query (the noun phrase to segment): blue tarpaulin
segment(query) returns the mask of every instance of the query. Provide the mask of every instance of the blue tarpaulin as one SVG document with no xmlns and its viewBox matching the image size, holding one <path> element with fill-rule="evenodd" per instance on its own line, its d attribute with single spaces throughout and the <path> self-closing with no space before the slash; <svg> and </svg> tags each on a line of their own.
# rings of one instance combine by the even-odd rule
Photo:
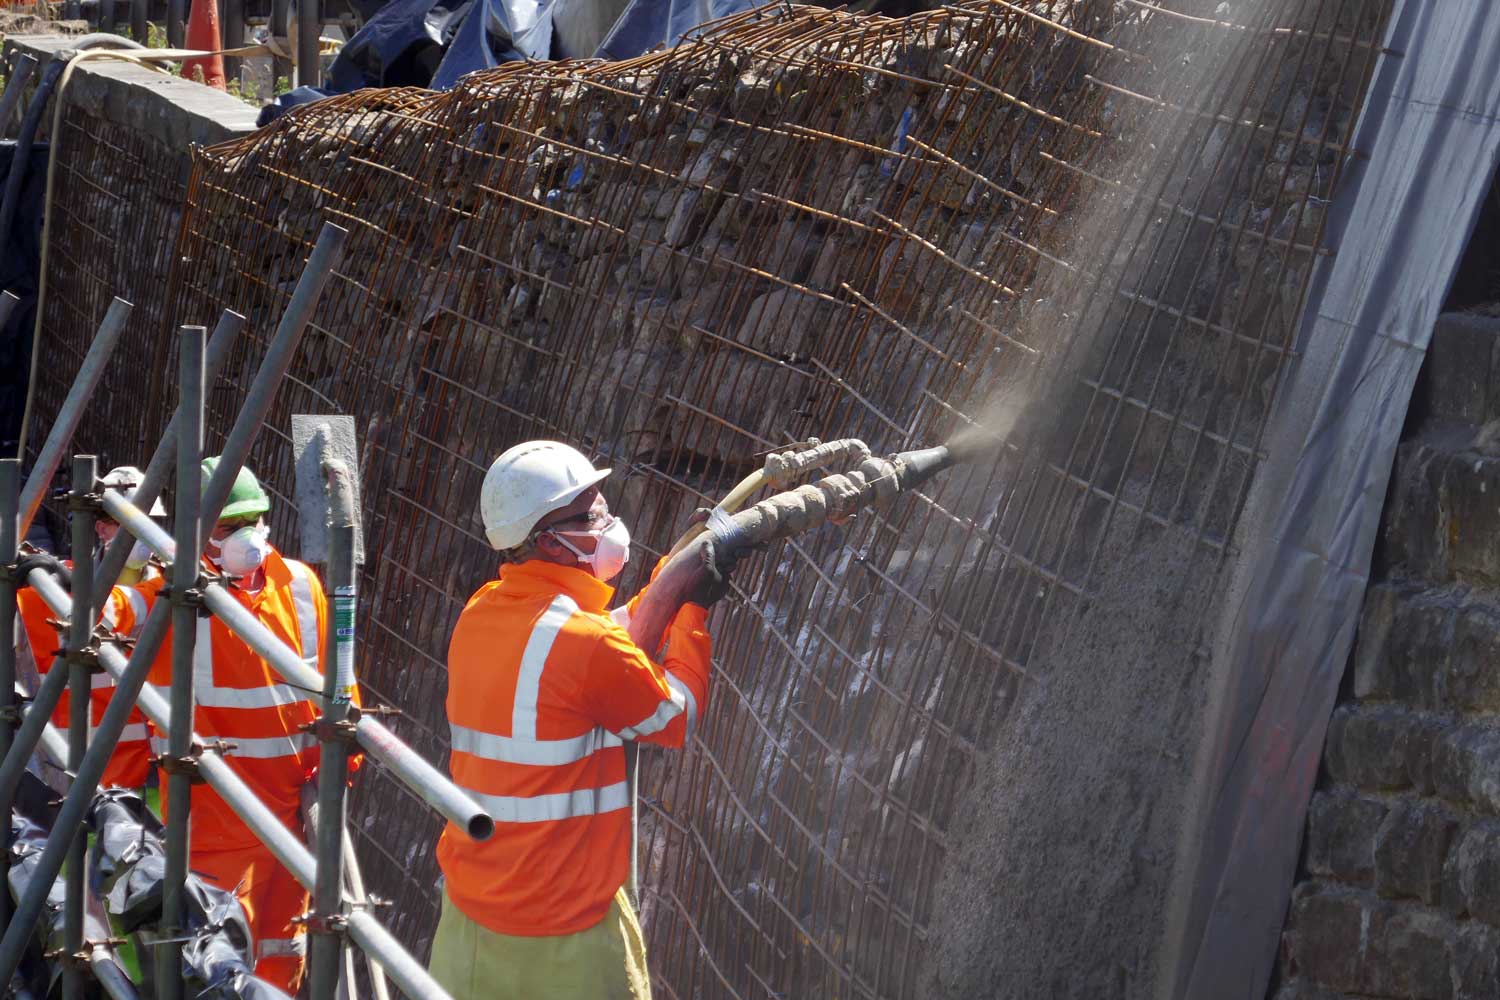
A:
<svg viewBox="0 0 1500 1000">
<path fill-rule="evenodd" d="M 333 63 L 325 88 L 298 87 L 262 110 L 260 124 L 266 124 L 294 106 L 368 87 L 416 86 L 447 90 L 466 74 L 518 59 L 550 59 L 593 54 L 608 59 L 629 59 L 659 46 L 674 44 L 703 23 L 748 9 L 755 0 L 630 0 L 594 52 L 573 52 L 558 44 L 553 21 L 561 3 L 594 3 L 605 9 L 616 0 L 390 0 L 348 42 Z"/>
</svg>

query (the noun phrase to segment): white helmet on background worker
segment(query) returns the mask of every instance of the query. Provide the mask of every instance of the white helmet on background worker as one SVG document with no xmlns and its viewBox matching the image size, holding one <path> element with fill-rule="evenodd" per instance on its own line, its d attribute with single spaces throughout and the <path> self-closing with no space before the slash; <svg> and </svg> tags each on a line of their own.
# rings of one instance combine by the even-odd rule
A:
<svg viewBox="0 0 1500 1000">
<path fill-rule="evenodd" d="M 126 500 L 134 502 L 136 494 L 144 478 L 142 471 L 135 466 L 120 466 L 112 469 L 99 481 L 103 487 L 114 489 L 121 493 Z M 166 511 L 158 496 L 148 512 L 151 517 L 165 516 Z"/>
<path fill-rule="evenodd" d="M 566 506 L 611 474 L 611 469 L 598 469 L 578 450 L 557 441 L 537 440 L 517 445 L 503 452 L 489 467 L 481 487 L 480 510 L 487 539 L 493 548 L 504 552 L 524 543 L 539 520 L 552 511 Z"/>
<path fill-rule="evenodd" d="M 140 469 L 133 466 L 120 466 L 110 469 L 100 481 L 102 487 L 119 492 L 127 501 L 134 502 L 144 477 Z M 151 550 L 143 541 L 136 540 L 126 561 L 122 582 L 131 583 L 137 582 L 151 555 Z M 107 545 L 114 538 L 119 525 L 105 514 L 96 521 L 96 533 L 100 545 Z M 163 517 L 167 512 L 158 496 L 147 513 L 153 517 Z"/>
</svg>

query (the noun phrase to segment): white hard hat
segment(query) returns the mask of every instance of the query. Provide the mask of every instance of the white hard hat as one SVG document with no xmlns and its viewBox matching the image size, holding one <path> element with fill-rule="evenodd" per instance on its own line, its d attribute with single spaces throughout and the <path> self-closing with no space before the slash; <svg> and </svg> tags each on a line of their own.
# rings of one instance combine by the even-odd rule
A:
<svg viewBox="0 0 1500 1000">
<path fill-rule="evenodd" d="M 505 451 L 489 467 L 481 488 L 480 509 L 487 539 L 493 548 L 504 551 L 522 544 L 540 519 L 549 512 L 565 506 L 610 475 L 611 469 L 596 469 L 581 452 L 563 443 L 546 440 L 536 440 L 517 445 Z"/>
<path fill-rule="evenodd" d="M 120 466 L 110 470 L 100 481 L 103 486 L 117 490 L 129 501 L 134 502 L 136 492 L 144 477 L 141 469 L 131 466 Z M 153 500 L 152 509 L 148 512 L 150 516 L 165 516 L 166 511 L 159 497 Z"/>
</svg>

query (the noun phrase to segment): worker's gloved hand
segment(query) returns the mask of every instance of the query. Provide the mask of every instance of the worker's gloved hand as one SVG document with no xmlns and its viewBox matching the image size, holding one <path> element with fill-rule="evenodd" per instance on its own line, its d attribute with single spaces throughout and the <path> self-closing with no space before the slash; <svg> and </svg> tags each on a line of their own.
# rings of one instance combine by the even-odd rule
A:
<svg viewBox="0 0 1500 1000">
<path fill-rule="evenodd" d="M 700 548 L 702 568 L 699 579 L 688 598 L 689 602 L 707 609 L 729 593 L 731 574 L 741 555 L 738 549 L 723 549 L 715 539 L 709 539 Z"/>
<path fill-rule="evenodd" d="M 17 587 L 24 587 L 29 585 L 27 578 L 31 570 L 40 569 L 53 574 L 65 590 L 71 592 L 71 572 L 65 564 L 53 554 L 39 550 L 29 550 L 21 553 L 16 564 L 17 573 L 20 578 Z"/>
</svg>

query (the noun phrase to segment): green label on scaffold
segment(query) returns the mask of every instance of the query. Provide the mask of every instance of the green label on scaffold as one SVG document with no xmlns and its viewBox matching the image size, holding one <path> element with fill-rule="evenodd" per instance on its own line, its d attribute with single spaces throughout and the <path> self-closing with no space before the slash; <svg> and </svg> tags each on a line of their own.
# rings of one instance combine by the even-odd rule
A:
<svg viewBox="0 0 1500 1000">
<path fill-rule="evenodd" d="M 356 588 L 351 585 L 335 588 L 334 600 L 336 688 L 335 697 L 337 701 L 346 703 L 352 700 L 355 684 L 354 659 L 355 637 Z"/>
</svg>

